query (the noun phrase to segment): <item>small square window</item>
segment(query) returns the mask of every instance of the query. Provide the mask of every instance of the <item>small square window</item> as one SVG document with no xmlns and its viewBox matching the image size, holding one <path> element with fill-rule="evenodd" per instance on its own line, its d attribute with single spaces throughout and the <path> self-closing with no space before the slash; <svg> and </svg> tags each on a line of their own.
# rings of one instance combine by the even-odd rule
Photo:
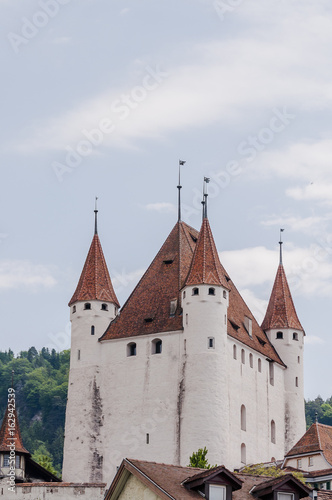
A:
<svg viewBox="0 0 332 500">
<path fill-rule="evenodd" d="M 213 485 L 209 485 L 209 500 L 226 500 L 226 488 L 225 486 Z"/>
<path fill-rule="evenodd" d="M 313 457 L 309 457 L 308 460 L 308 466 L 311 467 L 314 465 L 313 461 Z"/>
<path fill-rule="evenodd" d="M 302 467 L 302 461 L 303 460 L 299 459 L 297 461 L 297 468 L 301 469 Z"/>
</svg>

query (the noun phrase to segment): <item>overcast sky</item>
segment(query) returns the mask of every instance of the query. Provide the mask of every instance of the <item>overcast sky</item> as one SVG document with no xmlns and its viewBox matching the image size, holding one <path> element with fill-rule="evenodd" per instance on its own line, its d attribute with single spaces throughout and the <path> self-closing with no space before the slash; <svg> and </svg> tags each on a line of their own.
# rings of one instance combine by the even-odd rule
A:
<svg viewBox="0 0 332 500">
<path fill-rule="evenodd" d="M 119 300 L 123 303 L 176 222 L 177 168 L 179 157 L 187 162 L 183 168 L 183 219 L 199 230 L 201 221 L 200 200 L 203 176 L 210 176 L 209 216 L 221 260 L 257 318 L 262 322 L 278 264 L 279 227 L 284 228 L 284 264 L 300 321 L 306 332 L 305 369 L 305 397 L 331 396 L 332 219 L 331 116 L 332 92 L 332 9 L 331 0 L 139 0 L 0 0 L 1 52 L 1 161 L 0 278 L 1 350 L 49 347 L 59 350 L 69 347 L 70 331 L 68 302 L 76 287 L 93 234 L 94 196 L 99 196 L 99 234 Z"/>
</svg>

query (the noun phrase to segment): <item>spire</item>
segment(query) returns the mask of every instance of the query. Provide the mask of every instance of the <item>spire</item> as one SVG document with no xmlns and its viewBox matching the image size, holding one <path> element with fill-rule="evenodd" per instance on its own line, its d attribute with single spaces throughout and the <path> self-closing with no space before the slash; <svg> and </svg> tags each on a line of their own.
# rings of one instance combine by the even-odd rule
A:
<svg viewBox="0 0 332 500">
<path fill-rule="evenodd" d="M 203 284 L 216 285 L 220 285 L 228 289 L 227 281 L 225 277 L 225 273 L 222 268 L 212 233 L 208 219 L 204 217 L 201 229 L 190 269 L 186 282 L 186 286 Z"/>
<path fill-rule="evenodd" d="M 4 417 L 2 423 L 0 431 L 0 452 L 10 453 L 10 446 L 15 445 L 15 452 L 30 455 L 30 454 L 23 445 L 22 437 L 20 432 L 19 423 L 15 406 L 15 403 L 10 403 L 9 399 Z M 15 426 L 11 426 L 14 421 Z M 14 406 L 14 408 L 11 407 Z"/>
<path fill-rule="evenodd" d="M 97 231 L 97 210 L 95 210 L 95 232 L 84 266 L 78 285 L 74 294 L 69 303 L 69 306 L 78 301 L 99 300 L 112 303 L 119 307 L 119 303 L 115 293 L 113 287 Z"/>
<path fill-rule="evenodd" d="M 282 257 L 282 247 L 283 243 L 282 238 L 282 233 L 284 230 L 285 229 L 280 229 L 280 239 L 279 243 L 280 247 L 280 260 L 279 264 L 281 265 L 283 264 Z"/>
<path fill-rule="evenodd" d="M 270 299 L 265 317 L 261 326 L 264 331 L 265 330 L 280 328 L 290 328 L 304 331 L 298 318 L 292 298 L 283 265 L 281 261 L 278 268 Z"/>
<path fill-rule="evenodd" d="M 178 221 L 181 221 L 181 191 L 182 187 L 181 182 L 181 166 L 182 166 L 187 162 L 183 160 L 179 160 L 179 179 L 177 189 L 178 187 Z"/>
</svg>

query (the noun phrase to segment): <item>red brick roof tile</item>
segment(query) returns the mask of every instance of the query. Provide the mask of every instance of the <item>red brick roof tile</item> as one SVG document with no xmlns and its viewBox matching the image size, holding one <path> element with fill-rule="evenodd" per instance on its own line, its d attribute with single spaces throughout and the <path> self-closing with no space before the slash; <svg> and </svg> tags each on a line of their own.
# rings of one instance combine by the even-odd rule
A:
<svg viewBox="0 0 332 500">
<path fill-rule="evenodd" d="M 191 263 L 198 236 L 198 232 L 183 222 L 177 222 L 173 229 L 150 266 L 122 308 L 119 316 L 112 321 L 107 330 L 100 340 L 104 340 L 163 332 L 181 330 L 183 326 L 181 309 L 179 305 L 180 291 L 185 282 Z M 171 317 L 170 310 L 171 300 L 178 300 L 175 314 Z"/>
<path fill-rule="evenodd" d="M 110 302 L 120 307 L 115 293 L 113 287 L 99 238 L 98 234 L 95 234 L 90 247 L 78 285 L 74 294 L 69 303 L 69 306 L 78 301 L 97 300 L 108 302 Z"/>
<path fill-rule="evenodd" d="M 203 284 L 214 285 L 220 285 L 228 289 L 227 281 L 225 277 L 225 273 L 221 265 L 218 254 L 208 219 L 206 217 L 203 221 L 198 240 L 189 273 L 188 277 L 186 281 L 186 286 Z"/>
<path fill-rule="evenodd" d="M 318 423 L 313 423 L 304 435 L 287 454 L 286 457 L 297 455 L 305 455 L 309 453 L 321 451 L 328 463 L 332 466 L 332 426 L 330 426 Z"/>
<path fill-rule="evenodd" d="M 297 315 L 287 280 L 283 265 L 281 263 L 278 268 L 275 280 L 270 299 L 265 317 L 262 324 L 262 328 L 264 331 L 276 328 L 290 328 L 304 331 L 303 329 Z"/>
<path fill-rule="evenodd" d="M 15 452 L 30 455 L 23 445 L 16 409 L 12 410 L 13 409 L 8 410 L 8 405 L 5 413 L 2 423 L 0 431 L 0 452 L 5 452 L 9 453 L 10 450 L 9 445 L 15 444 Z"/>
</svg>

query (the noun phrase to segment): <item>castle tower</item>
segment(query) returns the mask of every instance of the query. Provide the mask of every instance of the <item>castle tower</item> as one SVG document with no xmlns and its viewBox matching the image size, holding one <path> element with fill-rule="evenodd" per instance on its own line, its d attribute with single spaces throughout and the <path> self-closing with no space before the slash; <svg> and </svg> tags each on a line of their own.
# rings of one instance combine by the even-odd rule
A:
<svg viewBox="0 0 332 500">
<path fill-rule="evenodd" d="M 298 318 L 292 298 L 282 261 L 282 242 L 280 242 L 280 261 L 267 310 L 262 326 L 268 337 L 286 366 L 284 375 L 285 403 L 285 454 L 291 449 L 304 433 L 306 428 L 305 422 L 303 370 L 303 357 L 304 339 L 305 333 Z"/>
<path fill-rule="evenodd" d="M 102 478 L 103 461 L 101 429 L 103 425 L 103 404 L 100 393 L 101 377 L 100 373 L 101 351 L 101 345 L 99 339 L 110 323 L 116 316 L 120 307 L 113 287 L 103 253 L 97 230 L 97 210 L 95 210 L 95 232 L 76 291 L 69 303 L 71 325 L 71 351 L 68 398 L 66 414 L 63 472 L 64 481 L 100 482 Z M 77 461 L 86 465 L 82 468 L 77 467 Z"/>
<path fill-rule="evenodd" d="M 13 483 L 8 479 L 13 477 L 15 482 L 26 482 L 26 458 L 30 457 L 30 453 L 24 447 L 20 431 L 17 413 L 15 407 L 15 398 L 12 404 L 9 400 L 0 431 L 0 481 L 7 482 L 9 485 Z"/>
<path fill-rule="evenodd" d="M 182 294 L 184 341 L 183 383 L 181 397 L 179 403 L 182 408 L 181 431 L 181 465 L 187 464 L 190 455 L 195 451 L 206 446 L 209 452 L 209 460 L 214 464 L 224 463 L 228 456 L 229 440 L 229 432 L 220 431 L 222 422 L 223 429 L 228 429 L 229 423 L 229 416 L 227 380 L 228 355 L 227 342 L 227 317 L 229 289 L 225 274 L 220 262 L 208 219 L 204 217 L 191 266 Z"/>
</svg>

